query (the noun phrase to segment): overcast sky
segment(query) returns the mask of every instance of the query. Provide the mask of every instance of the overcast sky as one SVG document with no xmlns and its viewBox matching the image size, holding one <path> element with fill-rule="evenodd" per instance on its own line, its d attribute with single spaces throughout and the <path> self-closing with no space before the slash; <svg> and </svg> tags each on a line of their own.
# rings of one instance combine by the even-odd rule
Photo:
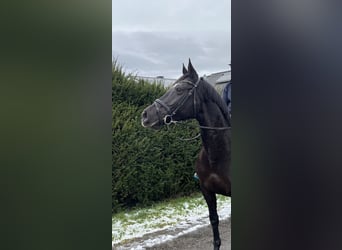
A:
<svg viewBox="0 0 342 250">
<path fill-rule="evenodd" d="M 231 0 L 144 0 L 112 0 L 112 56 L 117 59 L 127 72 L 136 73 L 141 76 L 157 76 L 162 75 L 167 78 L 177 78 L 181 75 L 183 62 L 187 65 L 189 56 L 199 75 L 214 73 L 228 69 L 231 58 Z"/>
</svg>

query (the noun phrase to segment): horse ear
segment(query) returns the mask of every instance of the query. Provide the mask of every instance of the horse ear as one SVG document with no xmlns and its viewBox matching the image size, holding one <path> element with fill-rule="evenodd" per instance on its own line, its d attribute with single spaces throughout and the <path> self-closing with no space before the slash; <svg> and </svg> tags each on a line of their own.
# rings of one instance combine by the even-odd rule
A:
<svg viewBox="0 0 342 250">
<path fill-rule="evenodd" d="M 184 65 L 183 63 L 183 70 L 182 68 L 183 74 L 184 75 L 189 72 L 187 70 Z"/>
<path fill-rule="evenodd" d="M 195 80 L 196 82 L 198 79 L 198 75 L 196 71 L 192 65 L 190 58 L 189 59 L 188 68 L 188 72 L 191 78 Z"/>
</svg>

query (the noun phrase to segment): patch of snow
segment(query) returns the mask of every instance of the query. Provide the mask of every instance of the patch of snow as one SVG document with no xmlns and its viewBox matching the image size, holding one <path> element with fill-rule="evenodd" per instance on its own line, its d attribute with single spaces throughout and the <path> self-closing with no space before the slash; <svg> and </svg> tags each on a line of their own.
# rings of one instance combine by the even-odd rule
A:
<svg viewBox="0 0 342 250">
<path fill-rule="evenodd" d="M 131 224 L 127 225 L 121 221 L 113 221 L 112 227 L 113 245 L 116 245 L 123 241 L 135 239 L 132 243 L 115 247 L 114 249 L 121 250 L 129 249 L 136 250 L 145 249 L 145 247 L 150 247 L 168 241 L 172 240 L 180 236 L 196 230 L 209 224 L 209 217 L 208 208 L 205 203 L 197 206 L 192 206 L 191 202 L 184 202 L 180 209 L 166 208 L 157 212 L 152 208 L 148 209 L 148 213 L 157 214 L 159 215 L 151 218 L 147 218 L 143 220 L 133 221 Z M 224 200 L 218 199 L 217 204 L 218 212 L 220 220 L 224 220 L 231 216 L 231 206 L 230 199 L 226 198 Z M 156 236 L 152 238 L 144 239 L 143 236 L 152 234 L 159 232 L 161 233 Z M 130 215 L 126 214 L 126 218 L 129 220 Z M 199 200 L 204 198 L 195 198 Z"/>
</svg>

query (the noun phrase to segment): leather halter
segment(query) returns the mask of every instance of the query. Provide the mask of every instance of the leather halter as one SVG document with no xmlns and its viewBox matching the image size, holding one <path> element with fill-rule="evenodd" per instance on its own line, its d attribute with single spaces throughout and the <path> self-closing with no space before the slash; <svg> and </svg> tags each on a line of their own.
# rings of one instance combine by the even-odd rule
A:
<svg viewBox="0 0 342 250">
<path fill-rule="evenodd" d="M 201 77 L 195 82 L 197 83 L 194 83 L 188 80 L 184 80 L 179 82 L 180 83 L 187 83 L 193 86 L 189 91 L 187 95 L 185 94 L 178 104 L 174 111 L 171 110 L 171 109 L 166 103 L 159 99 L 156 99 L 153 104 L 155 105 L 157 113 L 158 119 L 159 117 L 160 122 L 163 121 L 165 125 L 169 125 L 173 123 L 177 123 L 178 121 L 173 120 L 173 117 L 177 112 L 185 103 L 188 99 L 189 98 L 193 95 L 194 117 L 197 113 L 196 108 L 197 103 L 196 100 L 196 90 L 198 86 L 200 81 L 204 79 Z M 224 130 L 231 129 L 231 127 L 216 127 L 204 126 L 200 125 L 199 127 L 203 129 Z M 166 109 L 167 113 L 162 120 L 161 118 L 160 120 L 160 110 L 158 104 Z"/>
<path fill-rule="evenodd" d="M 173 117 L 177 112 L 185 103 L 188 99 L 189 98 L 193 95 L 194 111 L 194 115 L 196 115 L 196 104 L 197 106 L 195 94 L 196 94 L 196 88 L 197 88 L 200 81 L 201 81 L 202 77 L 201 77 L 194 83 L 188 80 L 184 80 L 179 82 L 180 83 L 187 83 L 193 86 L 189 91 L 187 95 L 185 94 L 178 104 L 174 111 L 172 111 L 168 105 L 160 99 L 156 99 L 154 102 L 154 106 L 155 105 L 158 117 L 160 118 L 160 110 L 158 106 L 158 104 L 162 106 L 166 109 L 167 113 L 162 120 L 166 125 L 170 125 L 170 124 L 175 122 L 173 119 Z"/>
</svg>

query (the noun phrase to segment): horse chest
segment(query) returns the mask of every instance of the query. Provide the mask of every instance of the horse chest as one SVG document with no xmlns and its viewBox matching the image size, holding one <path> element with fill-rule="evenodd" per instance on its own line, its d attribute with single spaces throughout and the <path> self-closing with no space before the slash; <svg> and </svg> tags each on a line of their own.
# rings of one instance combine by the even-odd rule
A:
<svg viewBox="0 0 342 250">
<path fill-rule="evenodd" d="M 212 173 L 203 180 L 202 181 L 202 186 L 206 189 L 213 192 L 221 194 L 226 195 L 227 191 L 227 184 L 225 180 L 220 176 L 218 174 Z"/>
</svg>

